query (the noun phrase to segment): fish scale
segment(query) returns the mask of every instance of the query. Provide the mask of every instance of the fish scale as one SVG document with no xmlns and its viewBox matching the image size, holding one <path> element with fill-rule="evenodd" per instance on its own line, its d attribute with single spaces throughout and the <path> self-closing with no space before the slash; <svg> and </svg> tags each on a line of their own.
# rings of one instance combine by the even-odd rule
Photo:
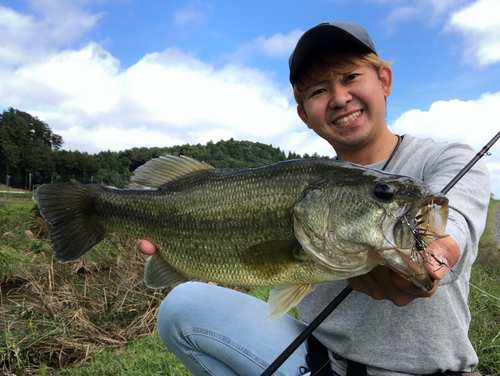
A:
<svg viewBox="0 0 500 376">
<path fill-rule="evenodd" d="M 149 287 L 159 288 L 191 280 L 203 280 L 226 284 L 256 286 L 281 286 L 271 292 L 270 307 L 271 318 L 276 318 L 314 289 L 317 283 L 348 278 L 366 273 L 378 265 L 387 265 L 414 282 L 429 288 L 430 280 L 422 263 L 410 261 L 408 255 L 411 250 L 392 243 L 415 244 L 410 227 L 398 225 L 398 241 L 391 232 L 401 216 L 415 217 L 420 208 L 432 202 L 441 202 L 440 211 L 445 223 L 447 216 L 447 200 L 443 195 L 433 193 L 425 183 L 406 177 L 333 160 L 302 160 L 286 161 L 261 167 L 236 170 L 217 170 L 205 163 L 186 157 L 165 156 L 150 161 L 136 170 L 133 181 L 155 189 L 143 190 L 121 190 L 101 186 L 72 183 L 45 184 L 37 189 L 36 196 L 42 217 L 52 226 L 51 238 L 56 260 L 63 262 L 75 260 L 104 238 L 107 233 L 117 232 L 152 241 L 159 250 L 146 262 L 145 281 Z M 394 194 L 377 197 L 377 190 L 380 186 Z"/>
<path fill-rule="evenodd" d="M 294 240 L 292 221 L 293 202 L 289 204 L 286 211 L 283 204 L 272 195 L 264 203 L 260 197 L 258 207 L 264 206 L 274 214 L 264 218 L 255 217 L 255 198 L 248 194 L 246 201 L 239 200 L 238 210 L 234 210 L 234 205 L 226 197 L 219 199 L 218 189 L 213 189 L 214 195 L 209 197 L 206 189 L 202 188 L 180 198 L 176 197 L 179 193 L 166 191 L 155 191 L 139 194 L 133 191 L 110 189 L 96 200 L 96 210 L 94 216 L 99 219 L 95 222 L 107 232 L 124 232 L 131 236 L 151 239 L 159 248 L 162 255 L 168 263 L 178 270 L 188 271 L 195 268 L 197 278 L 223 283 L 255 285 L 269 285 L 269 280 L 248 273 L 249 266 L 240 261 L 249 244 L 258 244 L 270 240 Z M 223 275 L 217 269 L 222 260 L 234 266 Z M 137 217 L 131 222 L 128 205 L 139 208 Z M 161 201 L 157 202 L 157 196 L 163 196 Z M 249 235 L 243 236 L 242 229 Z M 215 230 L 220 236 L 214 237 Z M 284 282 L 276 278 L 277 283 Z M 247 191 L 254 187 L 247 186 Z M 246 207 L 254 208 L 251 212 Z M 282 221 L 283 216 L 288 221 Z M 211 210 L 204 210 L 205 206 Z M 282 209 L 277 208 L 277 203 Z"/>
</svg>

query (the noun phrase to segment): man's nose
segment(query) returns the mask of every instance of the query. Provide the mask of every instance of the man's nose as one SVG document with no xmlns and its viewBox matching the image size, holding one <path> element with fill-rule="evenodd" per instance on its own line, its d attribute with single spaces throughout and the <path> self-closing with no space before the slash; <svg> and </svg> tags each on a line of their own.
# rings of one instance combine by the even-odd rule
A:
<svg viewBox="0 0 500 376">
<path fill-rule="evenodd" d="M 336 82 L 332 85 L 334 90 L 331 90 L 330 106 L 333 110 L 333 108 L 343 108 L 346 104 L 352 100 L 352 96 L 347 87 L 340 82 Z"/>
</svg>

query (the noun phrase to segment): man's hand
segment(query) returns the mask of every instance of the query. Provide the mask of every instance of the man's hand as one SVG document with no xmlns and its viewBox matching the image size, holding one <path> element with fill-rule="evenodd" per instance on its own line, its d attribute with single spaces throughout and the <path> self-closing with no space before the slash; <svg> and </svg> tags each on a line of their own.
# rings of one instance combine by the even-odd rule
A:
<svg viewBox="0 0 500 376">
<path fill-rule="evenodd" d="M 145 254 L 150 255 L 154 254 L 155 253 L 157 249 L 155 245 L 148 241 L 144 239 L 138 239 L 137 242 L 137 247 L 139 251 Z"/>
<path fill-rule="evenodd" d="M 459 259 L 460 255 L 460 251 L 457 243 L 452 237 L 448 236 L 437 240 L 435 244 L 429 245 L 428 253 L 430 263 L 426 264 L 429 275 L 435 281 L 433 289 L 429 291 L 422 290 L 409 281 L 387 267 L 381 265 L 364 275 L 348 279 L 350 286 L 355 290 L 366 294 L 377 300 L 391 300 L 396 306 L 405 306 L 415 299 L 421 297 L 429 297 L 433 295 L 439 284 L 439 282 L 456 263 Z"/>
</svg>

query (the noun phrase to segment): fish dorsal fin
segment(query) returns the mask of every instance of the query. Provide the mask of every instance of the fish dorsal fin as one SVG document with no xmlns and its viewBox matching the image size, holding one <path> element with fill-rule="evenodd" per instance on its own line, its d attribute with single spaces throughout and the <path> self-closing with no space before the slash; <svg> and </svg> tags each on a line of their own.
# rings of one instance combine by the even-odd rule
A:
<svg viewBox="0 0 500 376">
<path fill-rule="evenodd" d="M 173 180 L 188 174 L 198 171 L 215 169 L 213 167 L 206 163 L 184 156 L 165 155 L 151 160 L 138 168 L 134 172 L 134 176 L 132 176 L 131 181 L 152 188 L 159 188 L 163 185 Z"/>
<path fill-rule="evenodd" d="M 293 307 L 299 303 L 308 293 L 314 291 L 317 285 L 318 284 L 295 284 L 293 285 L 288 285 L 275 287 L 270 293 L 270 296 L 268 302 L 268 318 L 270 322 L 276 320 L 286 313 Z"/>
<path fill-rule="evenodd" d="M 171 266 L 167 262 L 158 251 L 147 258 L 144 275 L 144 280 L 147 287 L 155 289 L 167 287 L 176 284 L 187 282 L 189 279 L 182 275 Z"/>
</svg>

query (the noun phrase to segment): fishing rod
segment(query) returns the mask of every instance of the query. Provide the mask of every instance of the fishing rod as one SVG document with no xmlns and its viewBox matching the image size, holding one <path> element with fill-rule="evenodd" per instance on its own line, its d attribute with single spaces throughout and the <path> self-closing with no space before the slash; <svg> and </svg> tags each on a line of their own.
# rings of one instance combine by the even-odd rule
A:
<svg viewBox="0 0 500 376">
<path fill-rule="evenodd" d="M 271 376 L 295 351 L 313 332 L 337 307 L 353 290 L 351 286 L 348 285 L 304 330 L 276 359 L 260 376 Z M 500 130 L 453 179 L 442 189 L 440 193 L 444 194 L 448 193 L 451 188 L 456 185 L 459 180 L 486 154 L 489 155 L 488 151 L 496 142 L 500 137 Z"/>
<path fill-rule="evenodd" d="M 500 137 L 500 132 L 498 132 L 483 148 L 480 152 L 478 152 L 474 158 L 449 182 L 441 191 L 442 194 L 447 194 L 450 189 L 473 167 L 478 160 L 486 154 L 489 155 L 488 151 L 496 142 Z"/>
</svg>

